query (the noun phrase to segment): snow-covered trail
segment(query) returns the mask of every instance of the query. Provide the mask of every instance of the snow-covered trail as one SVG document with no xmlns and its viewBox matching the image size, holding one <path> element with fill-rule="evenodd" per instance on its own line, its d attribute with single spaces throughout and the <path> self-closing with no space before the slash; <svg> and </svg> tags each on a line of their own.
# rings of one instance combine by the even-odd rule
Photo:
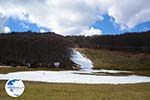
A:
<svg viewBox="0 0 150 100">
<path fill-rule="evenodd" d="M 109 70 L 103 70 L 105 69 L 98 70 L 94 70 L 92 69 L 93 65 L 91 60 L 84 56 L 79 52 L 75 50 L 73 52 L 72 58 L 71 58 L 75 63 L 80 65 L 81 66 L 81 70 L 77 71 L 31 71 L 17 72 L 5 74 L 0 74 L 0 80 L 7 80 L 11 78 L 18 78 L 23 80 L 24 81 L 35 81 L 42 82 L 59 83 L 71 83 L 88 84 L 126 84 L 137 83 L 150 82 L 150 77 L 142 76 L 133 75 L 125 76 L 103 76 L 91 75 L 89 74 L 96 73 L 119 73 L 121 72 L 128 73 L 128 71 Z"/>
<path fill-rule="evenodd" d="M 84 70 L 92 70 L 93 66 L 94 68 L 92 61 L 86 57 L 86 56 L 82 54 L 78 51 L 74 49 L 72 50 L 73 52 L 71 59 L 73 62 L 81 66 L 79 67 Z"/>
</svg>

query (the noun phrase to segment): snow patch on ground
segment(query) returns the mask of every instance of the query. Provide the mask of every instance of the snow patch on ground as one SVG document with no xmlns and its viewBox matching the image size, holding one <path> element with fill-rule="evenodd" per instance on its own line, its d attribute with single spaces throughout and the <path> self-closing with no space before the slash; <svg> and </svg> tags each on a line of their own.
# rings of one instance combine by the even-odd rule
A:
<svg viewBox="0 0 150 100">
<path fill-rule="evenodd" d="M 117 70 L 108 70 L 103 69 L 99 70 L 93 70 L 90 72 L 101 73 L 114 73 L 112 74 L 119 73 L 133 73 L 131 71 L 127 71 Z"/>
<path fill-rule="evenodd" d="M 71 83 L 88 84 L 124 84 L 135 83 L 150 82 L 150 77 L 142 76 L 133 75 L 129 76 L 103 76 L 89 75 L 75 74 L 80 71 L 28 71 L 26 72 L 19 72 L 4 74 L 0 74 L 0 80 L 6 80 L 14 78 L 20 79 L 26 81 L 35 81 L 42 82 L 59 83 Z"/>
<path fill-rule="evenodd" d="M 92 61 L 86 57 L 78 51 L 74 49 L 72 49 L 73 53 L 71 59 L 74 63 L 80 65 L 80 68 L 86 70 L 90 70 L 94 67 Z"/>
</svg>

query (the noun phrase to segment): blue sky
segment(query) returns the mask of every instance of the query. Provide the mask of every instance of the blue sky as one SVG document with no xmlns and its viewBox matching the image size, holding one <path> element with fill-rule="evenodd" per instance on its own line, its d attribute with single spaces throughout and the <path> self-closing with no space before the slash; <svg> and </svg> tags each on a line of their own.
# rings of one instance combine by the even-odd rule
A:
<svg viewBox="0 0 150 100">
<path fill-rule="evenodd" d="M 113 20 L 113 18 L 107 15 L 102 16 L 105 18 L 101 21 L 98 21 L 92 25 L 90 26 L 93 27 L 96 29 L 100 29 L 103 33 L 104 35 L 107 34 L 121 34 L 127 32 L 138 32 L 150 30 L 150 22 L 146 22 L 138 25 L 131 29 L 127 30 L 121 30 L 119 26 L 120 25 L 114 25 L 114 24 L 111 20 L 112 18 Z M 9 19 L 7 23 L 7 26 L 11 29 L 12 33 L 13 31 L 16 32 L 22 32 L 30 30 L 34 32 L 40 32 L 40 30 L 45 30 L 46 32 L 50 32 L 51 30 L 51 29 L 44 27 L 40 27 L 36 24 L 31 23 L 26 21 L 22 21 L 18 19 L 10 18 Z"/>
<path fill-rule="evenodd" d="M 45 30 L 47 32 L 51 31 L 51 30 L 45 27 L 41 27 L 34 23 L 29 23 L 31 22 L 24 21 L 14 18 L 9 18 L 7 24 L 7 25 L 10 29 L 12 32 L 21 32 L 30 31 L 28 30 L 35 32 L 40 32 L 40 30 Z"/>
<path fill-rule="evenodd" d="M 70 0 L 42 0 L 44 1 L 38 0 L 31 0 L 29 1 L 27 0 L 23 2 L 19 0 L 13 0 L 9 1 L 4 0 L 0 0 L 0 33 L 5 32 L 5 33 L 14 31 L 17 32 L 22 32 L 30 30 L 34 32 L 47 32 L 51 31 L 61 35 L 82 35 L 89 36 L 93 35 L 114 34 L 119 34 L 127 32 L 137 32 L 150 30 L 150 5 L 149 0 L 114 0 L 76 0 L 78 1 Z"/>
<path fill-rule="evenodd" d="M 150 30 L 150 22 L 145 22 L 137 25 L 133 28 L 131 29 L 121 30 L 119 26 L 120 25 L 114 25 L 114 24 L 111 20 L 112 18 L 113 20 L 113 18 L 107 15 L 104 15 L 104 19 L 101 21 L 97 21 L 94 25 L 93 24 L 94 28 L 99 29 L 101 29 L 104 35 L 105 34 L 121 34 L 127 32 L 138 32 Z"/>
</svg>

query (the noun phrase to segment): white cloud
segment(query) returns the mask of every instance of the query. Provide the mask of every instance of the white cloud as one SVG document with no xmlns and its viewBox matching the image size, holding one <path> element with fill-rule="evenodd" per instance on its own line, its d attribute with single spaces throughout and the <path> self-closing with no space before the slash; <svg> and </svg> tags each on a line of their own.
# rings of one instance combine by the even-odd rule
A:
<svg viewBox="0 0 150 100">
<path fill-rule="evenodd" d="M 115 19 L 115 23 L 119 24 L 120 25 L 122 30 L 126 29 L 130 29 L 135 27 L 137 25 L 141 23 L 143 23 L 149 21 L 150 21 L 150 5 L 149 0 L 114 0 L 116 1 L 111 3 L 113 4 L 108 8 L 108 14 L 114 18 Z"/>
<path fill-rule="evenodd" d="M 7 18 L 0 13 L 0 32 L 4 32 L 5 24 L 7 22 Z"/>
<path fill-rule="evenodd" d="M 45 30 L 41 29 L 40 32 L 42 33 L 47 32 Z"/>
<path fill-rule="evenodd" d="M 89 36 L 96 35 L 101 35 L 102 33 L 102 31 L 98 29 L 96 29 L 92 27 L 90 29 L 84 30 L 79 34 L 82 35 Z"/>
<path fill-rule="evenodd" d="M 150 9 L 149 0 L 74 0 L 41 0 L 27 0 L 23 1 L 19 0 L 1 0 L 0 3 L 0 11 L 1 15 L 5 16 L 5 18 L 13 17 L 22 20 L 27 21 L 31 23 L 35 23 L 40 27 L 46 27 L 59 34 L 66 35 L 71 35 L 83 33 L 84 30 L 92 30 L 90 29 L 89 29 L 95 22 L 99 20 L 103 20 L 102 14 L 107 14 L 107 13 L 114 18 L 115 23 L 121 26 L 121 29 L 128 29 L 132 28 L 141 23 L 148 21 L 150 21 Z"/>
<path fill-rule="evenodd" d="M 5 26 L 4 31 L 6 33 L 7 33 L 11 32 L 10 28 L 7 26 Z"/>
<path fill-rule="evenodd" d="M 98 20 L 102 20 L 102 18 L 101 14 L 103 11 L 101 8 L 101 12 L 98 8 L 97 0 L 90 1 L 88 0 L 75 0 L 77 1 L 69 0 L 43 0 L 41 3 L 41 0 L 27 0 L 23 2 L 19 0 L 10 0 L 9 2 L 7 1 L 1 0 L 0 3 L 0 11 L 4 16 L 8 16 L 8 17 L 12 16 L 19 19 L 24 20 L 29 22 L 38 24 L 39 28 L 40 26 L 49 28 L 53 31 L 60 34 L 65 35 L 74 34 L 78 34 L 84 30 L 85 30 L 88 28 Z"/>
</svg>

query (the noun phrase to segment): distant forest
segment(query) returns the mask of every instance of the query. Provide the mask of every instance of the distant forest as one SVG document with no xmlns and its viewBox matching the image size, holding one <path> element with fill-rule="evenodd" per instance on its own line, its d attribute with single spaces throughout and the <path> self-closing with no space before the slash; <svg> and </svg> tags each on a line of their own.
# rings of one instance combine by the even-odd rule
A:
<svg viewBox="0 0 150 100">
<path fill-rule="evenodd" d="M 27 31 L 29 32 L 14 32 L 6 34 L 2 33 L 0 35 L 0 65 L 22 66 L 37 67 L 56 67 L 54 64 L 59 62 L 60 63 L 59 67 L 71 67 L 73 64 L 71 60 L 70 59 L 72 52 L 71 48 L 75 47 L 74 46 L 82 48 L 106 49 L 111 50 L 124 51 L 136 53 L 150 53 L 150 31 L 145 32 L 133 33 L 128 33 L 117 35 L 110 35 L 90 36 L 66 36 L 66 37 L 56 34 L 52 32 L 42 33 L 38 33 Z"/>
<path fill-rule="evenodd" d="M 124 51 L 138 53 L 150 53 L 150 31 L 146 31 L 148 32 L 142 32 L 134 33 L 136 32 L 130 33 L 126 33 L 118 35 L 109 35 L 93 36 L 68 36 L 66 37 L 75 43 L 77 47 L 84 48 L 88 48 L 103 49 L 116 50 L 120 51 Z"/>
<path fill-rule="evenodd" d="M 21 32 L 23 33 L 14 32 L 7 34 L 0 33 L 0 64 L 3 65 L 20 66 L 39 67 L 54 67 L 54 63 L 57 62 L 57 67 L 59 62 L 59 67 L 63 67 L 70 66 L 71 64 L 70 58 L 71 56 L 71 48 L 73 47 L 73 43 L 68 40 L 64 37 L 51 32 L 45 33 L 36 33 L 32 32 L 28 31 L 30 32 Z"/>
</svg>

